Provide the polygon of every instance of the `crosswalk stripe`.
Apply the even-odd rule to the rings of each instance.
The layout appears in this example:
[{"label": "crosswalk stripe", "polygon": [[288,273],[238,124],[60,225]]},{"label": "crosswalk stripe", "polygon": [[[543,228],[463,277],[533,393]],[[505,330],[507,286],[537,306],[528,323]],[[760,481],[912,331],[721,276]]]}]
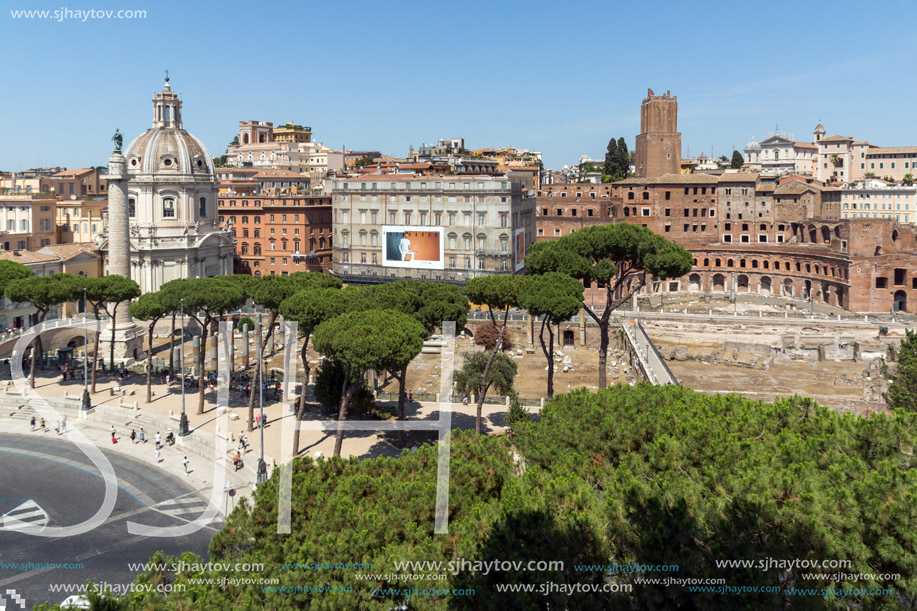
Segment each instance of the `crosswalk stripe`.
[{"label": "crosswalk stripe", "polygon": [[196,505],[202,502],[200,499],[194,498],[189,499],[174,499],[162,502],[155,505],[157,507],[165,507],[179,505]]},{"label": "crosswalk stripe", "polygon": [[44,512],[39,509],[23,512],[11,512],[5,515],[4,518],[11,518],[22,521],[25,521],[35,516],[44,516]]},{"label": "crosswalk stripe", "polygon": [[0,516],[0,529],[14,530],[20,525],[13,521],[25,522],[30,526],[46,526],[49,521],[49,516],[39,505],[32,500],[27,500],[15,508]]}]

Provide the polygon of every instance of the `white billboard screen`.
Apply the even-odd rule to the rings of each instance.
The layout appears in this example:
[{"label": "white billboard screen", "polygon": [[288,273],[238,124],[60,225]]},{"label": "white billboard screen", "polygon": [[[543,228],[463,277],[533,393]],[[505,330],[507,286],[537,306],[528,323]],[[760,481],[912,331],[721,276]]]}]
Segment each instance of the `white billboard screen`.
[{"label": "white billboard screen", "polygon": [[382,265],[386,267],[399,267],[425,269],[444,269],[444,235],[442,227],[388,226],[382,226]]}]

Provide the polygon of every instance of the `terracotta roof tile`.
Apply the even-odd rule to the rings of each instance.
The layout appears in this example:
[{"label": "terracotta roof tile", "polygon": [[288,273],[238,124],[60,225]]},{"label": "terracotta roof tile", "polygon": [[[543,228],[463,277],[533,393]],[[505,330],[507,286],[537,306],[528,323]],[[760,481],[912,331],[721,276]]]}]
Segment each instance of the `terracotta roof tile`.
[{"label": "terracotta roof tile", "polygon": [[649,178],[630,178],[612,183],[616,185],[644,185],[667,184],[708,184],[715,185],[718,181],[716,176],[700,174],[675,174],[669,173],[657,177]]}]

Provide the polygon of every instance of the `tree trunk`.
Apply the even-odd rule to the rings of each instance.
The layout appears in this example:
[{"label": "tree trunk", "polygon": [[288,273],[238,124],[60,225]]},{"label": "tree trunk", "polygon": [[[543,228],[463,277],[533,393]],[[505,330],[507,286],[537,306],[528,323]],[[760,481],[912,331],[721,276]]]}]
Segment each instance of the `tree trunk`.
[{"label": "tree trunk", "polygon": [[600,336],[599,361],[599,389],[603,389],[607,387],[607,354],[609,343],[609,325],[603,314],[603,322],[599,324]]},{"label": "tree trunk", "polygon": [[[553,395],[553,368],[554,364],[553,359],[553,331],[549,322],[549,317],[545,316],[543,320],[539,334],[539,338],[543,353],[545,355],[548,367],[547,372],[547,397],[550,399]],[[548,328],[550,339],[549,345],[546,345],[544,339],[544,332],[546,327]]]},{"label": "tree trunk", "polygon": [[[490,385],[488,382],[488,374],[496,353],[502,349],[503,337],[508,318],[509,308],[506,308],[504,315],[503,324],[499,331],[496,344],[493,349],[483,372],[481,385],[479,395],[477,398],[475,430],[477,434],[481,435],[481,427],[482,409],[487,389]],[[491,318],[496,328],[496,322],[491,310]]]},{"label": "tree trunk", "polygon": [[[272,312],[268,333],[266,337],[261,343],[261,348],[258,355],[258,359],[253,376],[255,381],[252,385],[252,390],[249,399],[248,431],[252,431],[254,427],[254,415],[255,393],[256,388],[260,388],[262,374],[260,370],[263,369],[263,365],[259,367],[263,360],[264,350],[271,339],[275,322],[279,312]],[[260,336],[260,328],[258,331]]]},{"label": "tree trunk", "polygon": [[111,320],[111,333],[110,356],[110,371],[114,372],[114,356],[115,338],[116,334],[115,329],[116,312],[119,304],[117,302],[112,309]]},{"label": "tree trunk", "polygon": [[298,424],[303,418],[307,401],[307,392],[309,380],[310,370],[307,357],[307,348],[310,337],[308,334],[305,338],[301,351],[301,359],[304,367],[305,375],[298,407],[296,415],[296,421],[297,425],[294,430],[293,451],[293,457],[299,454],[300,430]]},{"label": "tree trunk", "polygon": [[[171,378],[175,378],[174,365],[174,334],[176,326],[176,319],[177,313],[173,311],[169,347],[169,371]],[[182,330],[182,342],[184,339],[184,327]]]},{"label": "tree trunk", "polygon": [[[42,352],[41,334],[39,332],[31,344],[32,347],[30,365],[30,387],[35,389],[35,378],[36,362]],[[41,325],[44,321],[46,314],[39,311],[37,321],[37,325]]]},{"label": "tree trunk", "polygon": [[[398,409],[398,420],[405,420],[405,413],[406,391],[405,387],[406,379],[407,365],[405,365],[398,374],[395,375],[399,382]],[[406,439],[406,431],[402,430],[399,433],[399,439],[403,446]]]},{"label": "tree trunk", "polygon": [[355,382],[348,384],[351,373],[351,367],[348,365],[346,369],[345,378],[345,389],[342,396],[339,412],[339,417],[335,443],[333,452],[333,456],[340,456],[344,437],[344,423],[346,419],[347,410],[351,399],[362,383],[362,379],[363,373],[360,374]]},{"label": "tree trunk", "polygon": [[152,396],[151,392],[152,374],[153,348],[153,330],[157,319],[155,319],[149,324],[148,337],[148,349],[147,370],[146,393],[146,402],[151,404]]},{"label": "tree trunk", "polygon": [[398,372],[393,374],[395,378],[399,381],[399,386],[398,405],[397,409],[398,413],[398,420],[405,420],[405,405],[407,392],[405,387],[407,366],[405,366]]},{"label": "tree trunk", "polygon": [[[199,401],[197,414],[203,414],[205,402],[205,389],[206,385],[202,382],[205,362],[207,339],[207,332],[210,321],[206,317],[201,325],[202,329],[201,340],[198,357],[198,363]],[[184,375],[182,375],[182,382],[184,385]]]},{"label": "tree trunk", "polygon": [[[96,394],[97,371],[98,365],[98,356],[100,344],[100,337],[101,333],[100,328],[100,317],[97,309],[94,309],[95,316],[97,321],[96,330],[94,334],[93,357],[91,380],[91,393]],[[87,359],[88,357],[88,346],[87,348]]]}]

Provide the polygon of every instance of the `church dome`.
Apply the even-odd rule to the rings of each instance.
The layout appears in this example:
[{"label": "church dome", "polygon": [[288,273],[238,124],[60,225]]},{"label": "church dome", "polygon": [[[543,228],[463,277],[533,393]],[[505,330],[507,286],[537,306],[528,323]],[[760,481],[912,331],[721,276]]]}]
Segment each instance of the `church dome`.
[{"label": "church dome", "polygon": [[761,149],[761,148],[760,144],[756,142],[754,138],[752,138],[752,140],[746,145],[745,150],[757,150]]},{"label": "church dome", "polygon": [[182,128],[181,114],[182,106],[181,96],[171,91],[167,76],[163,90],[157,93],[153,100],[153,120],[152,127],[137,137],[129,146],[125,154],[128,173],[132,175],[148,174],[183,175],[191,175],[209,180],[215,180],[215,171],[210,153],[200,141]]},{"label": "church dome", "polygon": [[128,174],[154,174],[165,173],[169,174],[200,175],[204,177],[212,177],[214,173],[212,158],[203,143],[183,129],[162,127],[149,129],[134,140],[125,152]]}]

